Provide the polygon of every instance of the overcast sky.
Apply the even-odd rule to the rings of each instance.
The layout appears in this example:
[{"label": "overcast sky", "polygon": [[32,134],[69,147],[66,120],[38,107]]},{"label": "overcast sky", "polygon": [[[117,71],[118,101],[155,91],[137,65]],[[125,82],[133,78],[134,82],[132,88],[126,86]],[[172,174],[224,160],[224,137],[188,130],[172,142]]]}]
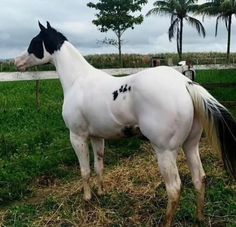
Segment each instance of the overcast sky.
[{"label": "overcast sky", "polygon": [[[112,32],[106,33],[99,32],[96,26],[91,23],[94,18],[95,10],[87,7],[88,0],[0,0],[0,7],[1,11],[0,18],[0,59],[12,58],[18,55],[27,48],[30,41],[39,31],[37,23],[38,20],[45,24],[48,19],[52,26],[56,28],[60,31],[81,51],[83,55],[107,53],[118,53],[114,47],[102,46],[96,43],[106,37],[114,37]],[[143,24],[136,26],[134,30],[128,30],[124,33],[123,38],[125,42],[123,46],[123,53],[141,53],[143,54],[154,53],[176,52],[176,41],[169,42],[167,31],[170,24],[170,17],[150,16],[152,17],[145,17]],[[215,18],[206,18],[203,24],[208,34],[205,39],[199,36],[195,30],[186,24],[184,26],[183,52],[207,52],[211,51],[224,52],[226,51],[227,32],[223,23],[220,24],[217,37],[214,36],[215,22]],[[236,30],[235,28],[236,20],[233,16],[232,33],[232,41],[231,51],[236,52],[236,43],[233,42],[236,38]],[[143,7],[142,14],[145,15],[153,6],[154,0],[149,0],[147,5]]]}]

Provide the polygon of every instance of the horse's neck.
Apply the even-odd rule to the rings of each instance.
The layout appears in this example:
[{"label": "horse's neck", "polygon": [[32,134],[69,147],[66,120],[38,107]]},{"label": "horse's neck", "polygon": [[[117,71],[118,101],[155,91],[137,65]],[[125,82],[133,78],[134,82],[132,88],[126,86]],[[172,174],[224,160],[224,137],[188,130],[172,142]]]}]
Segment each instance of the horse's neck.
[{"label": "horse's neck", "polygon": [[78,78],[84,79],[90,75],[94,69],[84,58],[79,52],[73,45],[66,41],[65,41],[60,50],[54,53],[54,58],[53,60],[61,82],[64,92],[64,93],[69,90],[69,89]]}]

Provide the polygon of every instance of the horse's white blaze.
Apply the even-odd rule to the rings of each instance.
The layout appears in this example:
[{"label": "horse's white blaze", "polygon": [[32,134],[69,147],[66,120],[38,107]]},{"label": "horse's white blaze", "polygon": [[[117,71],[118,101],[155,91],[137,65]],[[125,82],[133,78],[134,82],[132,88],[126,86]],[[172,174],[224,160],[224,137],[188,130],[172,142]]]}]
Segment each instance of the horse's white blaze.
[{"label": "horse's white blaze", "polygon": [[21,56],[15,58],[15,64],[19,70],[23,71],[30,67],[34,66],[48,63],[52,61],[51,55],[47,52],[44,45],[43,44],[44,55],[42,59],[37,58],[34,54],[30,54],[26,51],[20,55]]}]

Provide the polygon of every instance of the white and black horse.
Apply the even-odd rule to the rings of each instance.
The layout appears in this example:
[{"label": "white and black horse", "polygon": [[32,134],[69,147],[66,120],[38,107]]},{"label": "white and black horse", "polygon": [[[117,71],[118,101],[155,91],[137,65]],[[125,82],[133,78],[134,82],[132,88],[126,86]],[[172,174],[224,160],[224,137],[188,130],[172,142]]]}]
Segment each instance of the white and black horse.
[{"label": "white and black horse", "polygon": [[64,91],[63,117],[66,125],[70,131],[70,140],[79,160],[83,182],[85,200],[91,199],[91,192],[89,184],[90,171],[88,141],[90,140],[93,148],[95,169],[98,176],[98,193],[102,194],[102,181],[104,146],[104,139],[113,138],[120,138],[130,136],[140,130],[143,135],[151,141],[157,157],[159,168],[165,183],[168,197],[168,201],[165,222],[165,226],[171,226],[180,196],[181,182],[176,162],[179,148],[183,148],[192,177],[193,183],[197,191],[197,218],[200,222],[204,218],[203,214],[205,185],[205,175],[199,155],[199,141],[204,128],[215,149],[221,152],[225,167],[230,176],[236,177],[236,124],[230,113],[201,86],[194,83],[177,71],[168,67],[159,67],[148,69],[126,77],[113,77],[102,71],[95,68],[89,64],[72,44],[59,32],[53,28],[47,23],[47,28],[39,23],[40,33],[33,38],[26,53],[14,60],[18,70],[24,70],[29,67],[50,62],[55,65]]}]

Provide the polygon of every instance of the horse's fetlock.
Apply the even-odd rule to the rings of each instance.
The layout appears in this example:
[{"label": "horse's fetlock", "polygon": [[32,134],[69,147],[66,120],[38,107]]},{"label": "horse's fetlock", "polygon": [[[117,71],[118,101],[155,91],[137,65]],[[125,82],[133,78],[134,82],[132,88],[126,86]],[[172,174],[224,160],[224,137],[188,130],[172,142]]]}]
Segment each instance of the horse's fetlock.
[{"label": "horse's fetlock", "polygon": [[84,181],[85,179],[86,181],[89,180],[90,176],[90,170],[81,170],[81,175]]},{"label": "horse's fetlock", "polygon": [[193,182],[195,186],[195,187],[199,192],[205,184],[206,182],[206,177],[204,174],[203,176],[197,179],[193,180]]}]

